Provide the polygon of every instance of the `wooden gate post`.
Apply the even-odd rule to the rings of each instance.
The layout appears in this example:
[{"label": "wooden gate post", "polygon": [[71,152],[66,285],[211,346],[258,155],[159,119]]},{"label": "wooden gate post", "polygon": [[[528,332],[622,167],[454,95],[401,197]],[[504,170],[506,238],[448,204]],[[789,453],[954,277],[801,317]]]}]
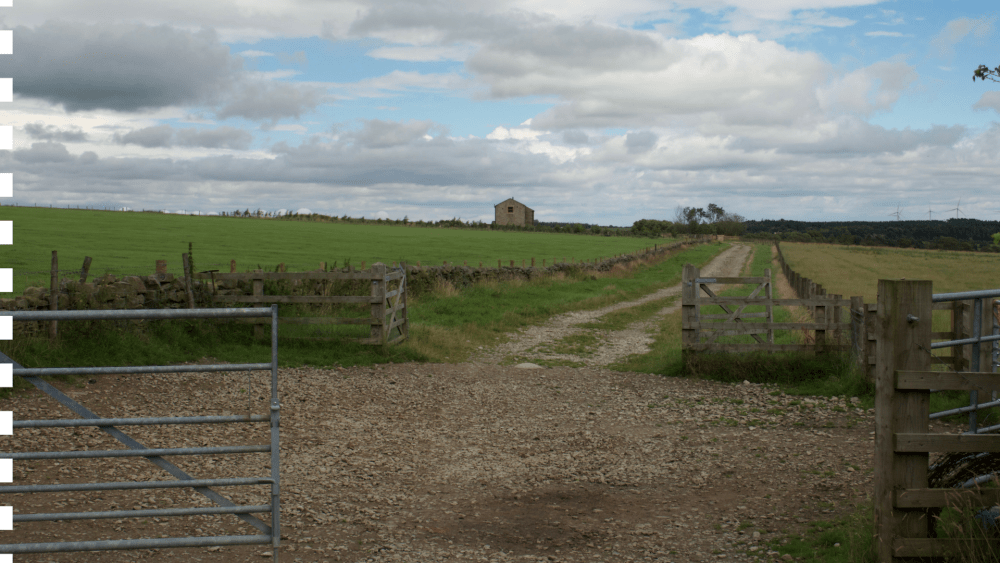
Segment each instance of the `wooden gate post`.
[{"label": "wooden gate post", "polygon": [[[50,293],[49,298],[50,304],[50,311],[58,311],[59,286],[58,277],[58,264],[57,251],[53,250],[52,253],[50,282]],[[57,325],[58,321],[52,320],[49,324],[49,336],[52,341],[56,340],[57,336]]]},{"label": "wooden gate post", "polygon": [[928,453],[895,453],[895,433],[927,433],[929,428],[929,390],[895,390],[896,370],[929,371],[932,318],[932,281],[879,280],[878,292],[876,356],[875,441],[875,526],[878,562],[893,563],[893,543],[896,538],[926,538],[928,534],[928,521],[926,509],[900,509],[895,507],[895,492],[900,489],[927,488]]},{"label": "wooden gate post", "polygon": [[193,280],[190,265],[189,254],[185,253],[181,255],[184,269],[185,282],[187,287],[188,304],[190,309],[194,309],[195,307],[193,293]]},{"label": "wooden gate post", "polygon": [[82,267],[81,274],[80,283],[86,283],[86,280],[89,274],[89,269],[92,261],[92,257],[86,256]]},{"label": "wooden gate post", "polygon": [[[256,297],[263,297],[263,279],[255,279],[253,282],[253,295]],[[255,338],[259,339],[263,338],[263,326],[260,324],[256,324],[254,328],[254,334]],[[262,273],[263,269],[256,269],[255,273]],[[257,306],[261,306],[261,302],[257,302]]]},{"label": "wooden gate post", "polygon": [[371,294],[372,302],[371,309],[372,323],[370,331],[370,338],[384,345],[386,342],[387,335],[385,317],[385,304],[386,284],[385,280],[386,268],[383,263],[378,262],[371,265],[372,279],[372,285]]},{"label": "wooden gate post", "polygon": [[687,364],[687,357],[691,352],[692,345],[697,344],[699,339],[699,329],[693,327],[699,322],[699,313],[696,299],[699,289],[695,281],[699,276],[699,269],[690,263],[685,264],[682,275],[682,360]]}]

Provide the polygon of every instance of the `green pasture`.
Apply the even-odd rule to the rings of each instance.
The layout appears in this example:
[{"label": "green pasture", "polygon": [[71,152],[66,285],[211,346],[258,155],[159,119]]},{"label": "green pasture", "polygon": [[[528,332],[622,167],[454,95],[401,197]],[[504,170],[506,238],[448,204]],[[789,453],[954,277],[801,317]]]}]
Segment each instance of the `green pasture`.
[{"label": "green pasture", "polygon": [[563,234],[429,228],[386,225],[332,223],[212,216],[190,216],[153,213],[11,207],[1,207],[0,220],[13,220],[13,245],[4,249],[0,267],[14,268],[14,294],[21,294],[28,285],[49,286],[52,250],[57,251],[62,278],[78,275],[86,256],[92,257],[91,275],[148,275],[154,273],[156,260],[167,260],[168,272],[182,274],[181,256],[192,242],[195,271],[218,270],[229,273],[231,259],[236,261],[237,271],[274,267],[283,262],[289,271],[316,270],[321,263],[361,266],[361,262],[402,262],[438,265],[445,261],[457,264],[496,266],[498,259],[508,266],[512,259],[518,265],[535,257],[537,266],[552,264],[552,260],[588,260],[636,251],[673,240]]}]

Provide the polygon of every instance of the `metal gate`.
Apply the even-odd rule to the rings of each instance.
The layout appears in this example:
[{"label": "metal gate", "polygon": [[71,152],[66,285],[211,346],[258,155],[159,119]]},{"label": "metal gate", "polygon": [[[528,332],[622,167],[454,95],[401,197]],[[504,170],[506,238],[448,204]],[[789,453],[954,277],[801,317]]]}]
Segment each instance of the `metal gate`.
[{"label": "metal gate", "polygon": [[[153,310],[26,311],[11,313],[14,321],[218,318],[271,316],[271,363],[173,366],[90,367],[82,368],[25,368],[5,356],[0,359],[14,364],[13,375],[23,377],[83,418],[76,419],[14,421],[13,428],[70,427],[95,426],[126,445],[128,449],[113,450],[0,453],[0,457],[16,460],[67,459],[142,456],[177,478],[177,481],[156,481],[4,486],[0,487],[0,494],[83,491],[151,489],[191,487],[219,506],[183,508],[64,513],[14,514],[13,519],[15,526],[18,522],[220,514],[232,514],[259,530],[261,534],[196,537],[180,537],[0,545],[0,553],[10,554],[246,545],[271,543],[273,560],[277,562],[280,538],[279,407],[277,388],[278,304],[263,308],[228,308]],[[69,375],[241,371],[271,370],[270,411],[268,415],[244,415],[134,418],[101,418],[39,378],[45,375]],[[115,427],[131,425],[255,423],[270,422],[269,445],[245,445],[187,448],[147,448]],[[237,454],[252,452],[271,452],[271,477],[211,479],[194,478],[161,456]],[[271,485],[271,504],[238,506],[209,487],[215,486],[247,486],[265,484]],[[270,525],[251,514],[271,513]]]},{"label": "metal gate", "polygon": [[[932,295],[932,303],[939,303],[953,301],[973,300],[972,337],[942,342],[931,343],[931,349],[971,345],[970,372],[979,372],[981,367],[982,343],[992,342],[992,360],[989,372],[995,372],[998,364],[1000,333],[1000,302],[994,302],[992,306],[992,335],[984,335],[984,316],[985,310],[984,299],[988,301],[1000,296],[1000,289],[967,292],[936,294]],[[969,434],[985,433],[1000,430],[1000,424],[978,429],[976,411],[1000,405],[995,392],[989,402],[979,403],[978,391],[972,390],[970,394],[970,406],[932,413],[929,419],[934,419],[969,412]]]}]

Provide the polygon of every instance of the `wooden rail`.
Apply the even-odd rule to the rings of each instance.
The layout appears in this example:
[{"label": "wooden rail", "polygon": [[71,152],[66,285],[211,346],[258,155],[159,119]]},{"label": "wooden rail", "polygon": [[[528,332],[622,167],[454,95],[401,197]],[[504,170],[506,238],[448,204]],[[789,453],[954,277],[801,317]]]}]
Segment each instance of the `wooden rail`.
[{"label": "wooden rail", "polygon": [[[405,264],[402,269],[388,272],[385,264],[375,263],[367,270],[360,271],[304,272],[300,273],[264,272],[195,274],[193,278],[214,281],[251,281],[253,285],[253,295],[213,295],[213,304],[241,303],[318,304],[367,304],[371,306],[371,316],[366,318],[342,317],[279,317],[279,323],[298,324],[370,325],[371,329],[369,337],[354,340],[367,344],[394,344],[408,338],[408,317],[406,307],[406,286]],[[351,296],[323,296],[319,295],[289,296],[264,295],[262,283],[267,281],[294,280],[372,280],[371,295]],[[263,327],[259,319],[244,319],[241,321],[257,325],[254,333],[259,337],[263,337]],[[398,334],[391,338],[394,329]],[[395,287],[390,289],[394,281]]]}]

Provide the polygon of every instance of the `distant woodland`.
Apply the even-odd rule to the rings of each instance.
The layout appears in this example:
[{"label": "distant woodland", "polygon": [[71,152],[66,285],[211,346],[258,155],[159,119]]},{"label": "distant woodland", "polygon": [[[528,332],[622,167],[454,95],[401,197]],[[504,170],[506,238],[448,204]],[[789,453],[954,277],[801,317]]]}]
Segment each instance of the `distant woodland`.
[{"label": "distant woodland", "polygon": [[952,218],[945,220],[912,220],[869,222],[859,221],[829,222],[808,222],[779,219],[773,220],[746,221],[745,239],[832,243],[851,245],[906,247],[933,249],[1000,252],[1000,221],[985,221],[967,218]]}]

